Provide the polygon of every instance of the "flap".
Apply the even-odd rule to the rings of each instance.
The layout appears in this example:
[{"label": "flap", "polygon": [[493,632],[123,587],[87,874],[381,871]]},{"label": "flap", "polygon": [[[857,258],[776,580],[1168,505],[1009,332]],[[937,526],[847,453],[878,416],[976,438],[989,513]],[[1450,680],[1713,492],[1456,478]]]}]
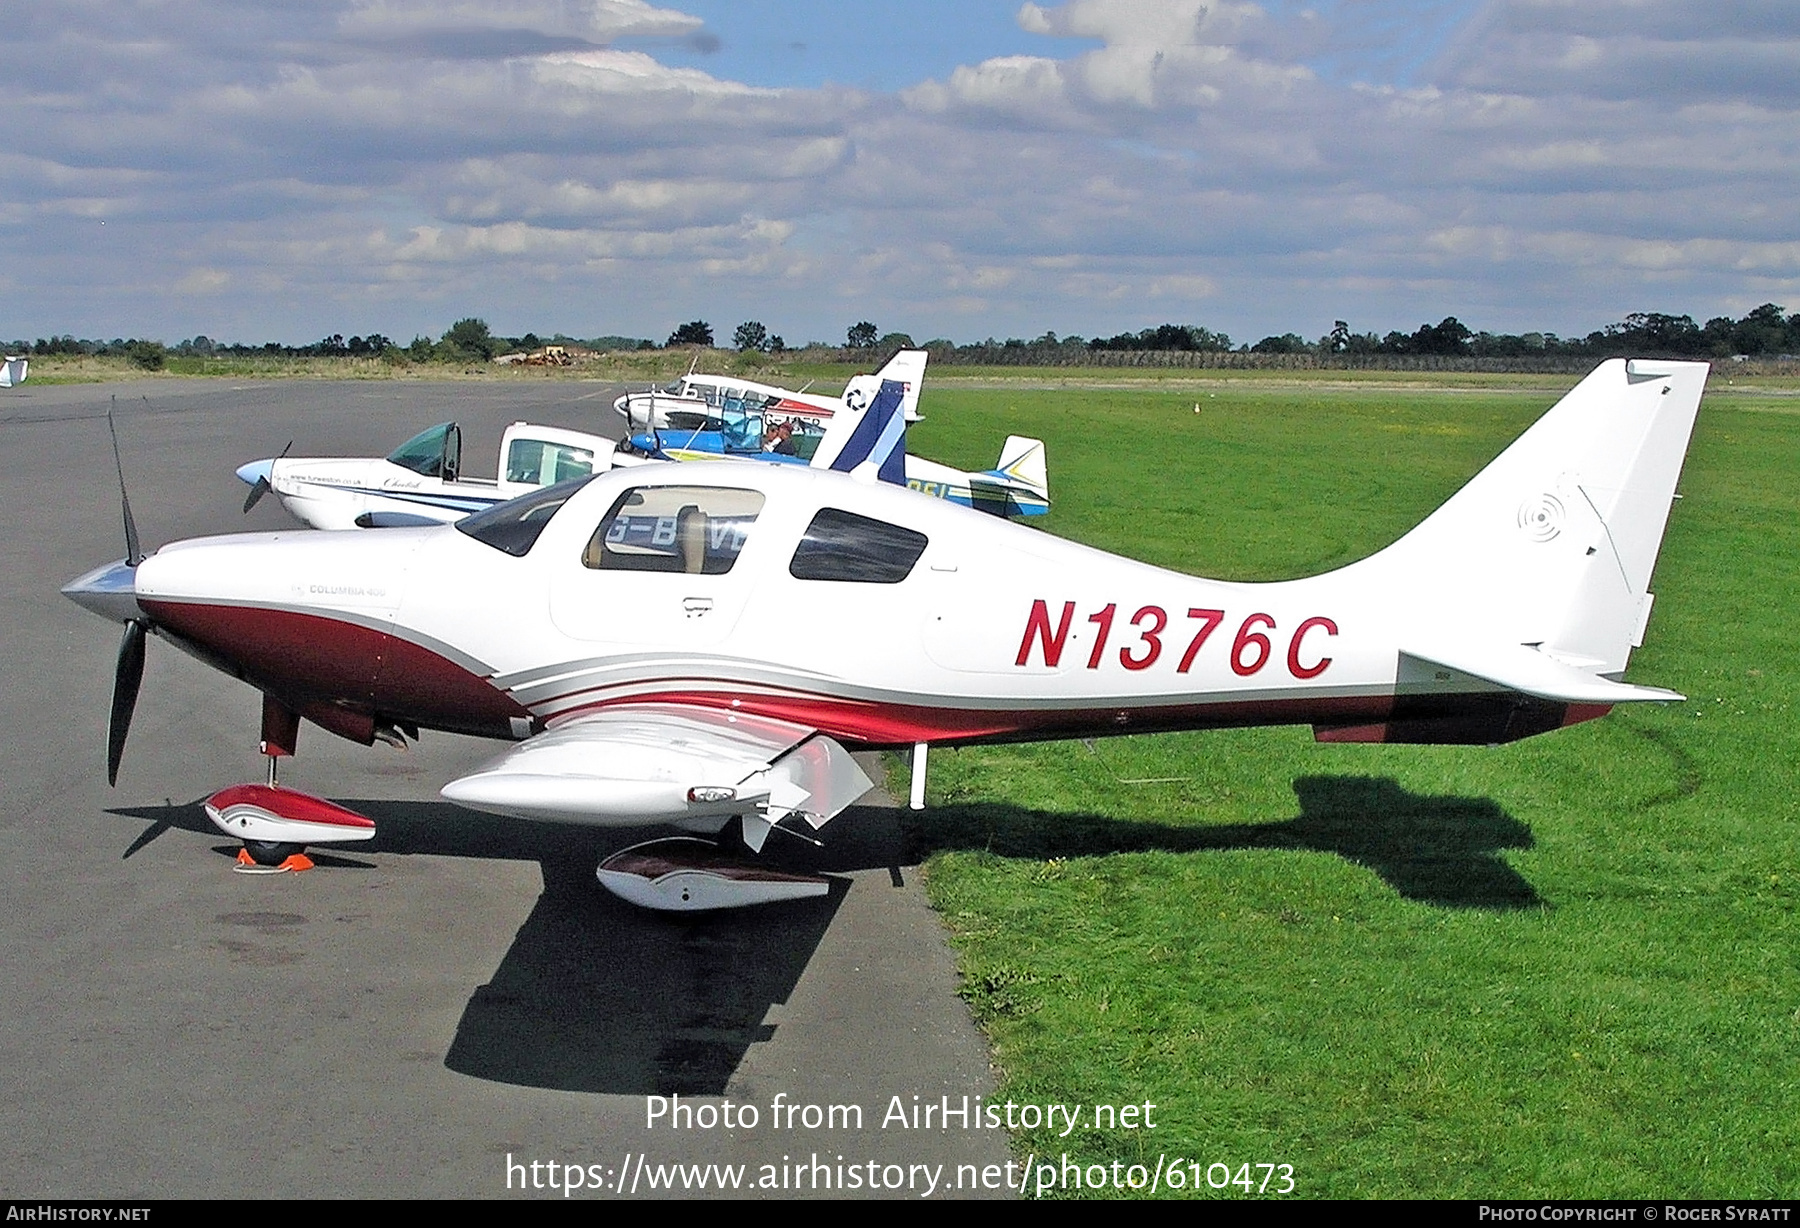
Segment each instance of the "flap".
[{"label": "flap", "polygon": [[798,812],[818,826],[872,787],[841,746],[804,725],[720,709],[672,704],[641,704],[609,708],[558,727],[518,745],[442,789],[444,797],[471,808],[518,817],[611,825],[765,815],[772,821]]}]

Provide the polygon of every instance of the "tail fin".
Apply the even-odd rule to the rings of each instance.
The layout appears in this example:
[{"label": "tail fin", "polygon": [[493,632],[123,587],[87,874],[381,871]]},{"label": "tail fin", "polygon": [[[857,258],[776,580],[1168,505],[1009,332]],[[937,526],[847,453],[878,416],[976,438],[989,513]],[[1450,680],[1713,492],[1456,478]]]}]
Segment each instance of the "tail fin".
[{"label": "tail fin", "polygon": [[1625,669],[1631,648],[1641,645],[1652,599],[1648,588],[1709,368],[1705,363],[1617,359],[1603,363],[1430,517],[1392,546],[1348,570],[1393,592],[1413,595],[1424,641],[1526,645],[1586,674],[1616,676]]},{"label": "tail fin", "polygon": [[1022,484],[1047,500],[1048,494],[1047,464],[1044,441],[1009,434],[1004,444],[994,472]]},{"label": "tail fin", "polygon": [[829,469],[904,486],[906,482],[905,420],[900,413],[906,390],[901,382],[889,379],[883,381],[868,408],[857,415],[852,426],[835,417],[811,462],[813,467]]},{"label": "tail fin", "polygon": [[973,503],[978,509],[1006,516],[1034,516],[1048,513],[1049,503],[1045,446],[1041,440],[1010,435],[1003,446],[997,466],[992,470],[969,475]]},{"label": "tail fin", "polygon": [[813,467],[850,471],[871,463],[881,480],[905,485],[904,425],[917,417],[907,417],[907,407],[916,407],[928,353],[921,350],[903,350],[894,355],[877,374],[853,376],[842,395],[843,408],[832,417],[811,462]]},{"label": "tail fin", "polygon": [[854,414],[862,412],[870,405],[885,381],[897,381],[903,385],[901,416],[908,423],[920,420],[917,408],[923,378],[929,354],[922,350],[903,350],[898,352],[876,373],[853,376],[846,385],[842,397],[844,408]]}]

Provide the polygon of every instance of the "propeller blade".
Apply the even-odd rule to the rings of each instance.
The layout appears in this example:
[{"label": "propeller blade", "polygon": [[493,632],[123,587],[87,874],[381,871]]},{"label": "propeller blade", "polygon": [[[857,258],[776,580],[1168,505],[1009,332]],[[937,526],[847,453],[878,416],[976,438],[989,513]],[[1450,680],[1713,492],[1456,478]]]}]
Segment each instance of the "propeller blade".
[{"label": "propeller blade", "polygon": [[112,409],[116,403],[116,395],[109,407],[107,418],[119,481],[127,550],[127,564],[134,567],[144,560],[137,531],[130,507],[122,470],[122,464]]},{"label": "propeller blade", "polygon": [[109,785],[115,785],[126,739],[141,685],[145,661],[145,624],[134,620],[126,623],[118,655],[109,729],[108,762]]},{"label": "propeller blade", "polygon": [[[264,496],[272,489],[268,476],[260,476],[252,486],[243,506],[243,510],[245,514],[249,513]],[[284,459],[293,446],[294,440],[290,439],[279,455],[274,459],[278,461]],[[271,474],[273,462],[271,462]]]}]

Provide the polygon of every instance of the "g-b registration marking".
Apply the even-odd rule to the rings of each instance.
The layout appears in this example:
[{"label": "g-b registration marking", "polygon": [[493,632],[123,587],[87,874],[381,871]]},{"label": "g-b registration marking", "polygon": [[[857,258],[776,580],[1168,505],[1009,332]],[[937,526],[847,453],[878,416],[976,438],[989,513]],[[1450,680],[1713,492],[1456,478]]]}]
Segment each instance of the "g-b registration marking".
[{"label": "g-b registration marking", "polygon": [[[1059,666],[1076,614],[1076,602],[1063,602],[1059,621],[1053,628],[1048,603],[1040,598],[1034,601],[1014,664],[1027,667],[1035,644],[1045,667]],[[1118,664],[1130,671],[1148,670],[1162,658],[1169,626],[1169,614],[1159,606],[1145,605],[1125,622],[1136,633],[1136,640],[1117,648]],[[1270,634],[1279,631],[1274,617],[1258,611],[1241,620],[1227,656],[1232,670],[1240,677],[1253,676],[1266,666],[1276,650]],[[1325,672],[1333,658],[1321,655],[1305,664],[1301,659],[1319,650],[1304,647],[1308,634],[1315,631],[1334,638],[1339,628],[1331,618],[1316,616],[1303,620],[1288,637],[1285,657],[1288,671],[1296,679],[1311,679]],[[1189,607],[1186,619],[1197,624],[1174,669],[1177,674],[1187,674],[1214,632],[1227,621],[1225,610]],[[1104,660],[1118,610],[1117,602],[1108,604],[1085,620],[1098,628],[1085,667],[1097,670]]]}]

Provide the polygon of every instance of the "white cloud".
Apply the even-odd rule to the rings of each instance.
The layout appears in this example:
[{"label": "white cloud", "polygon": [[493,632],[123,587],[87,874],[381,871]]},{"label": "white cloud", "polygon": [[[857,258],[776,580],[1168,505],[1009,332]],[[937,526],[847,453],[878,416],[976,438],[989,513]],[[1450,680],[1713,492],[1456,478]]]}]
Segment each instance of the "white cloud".
[{"label": "white cloud", "polygon": [[1020,26],[1045,37],[1041,54],[986,59],[889,97],[851,89],[758,89],[612,45],[622,38],[689,38],[698,20],[633,0],[491,3],[176,0],[144,6],[70,0],[30,11],[12,31],[0,103],[12,120],[0,170],[0,255],[16,285],[0,306],[0,334],[76,331],[287,335],[439,329],[461,314],[486,313],[497,327],[663,333],[674,320],[742,311],[790,337],[840,335],[844,316],[930,333],[1112,332],[1177,318],[1245,334],[1324,331],[1334,317],[1385,330],[1457,312],[1477,327],[1581,331],[1638,309],[1714,312],[1779,294],[1799,276],[1791,219],[1800,179],[1800,7],[1744,0],[1697,6],[1672,0],[1493,0],[1412,79],[1349,83],[1319,66],[1321,49],[1369,45],[1371,12],[1410,13],[1400,1],[1261,6],[1236,0],[1082,0],[1019,9]]},{"label": "white cloud", "polygon": [[174,294],[186,296],[203,296],[216,294],[223,290],[231,281],[230,275],[225,271],[213,268],[197,268],[190,271],[174,284],[173,289]]},{"label": "white cloud", "polygon": [[703,23],[697,18],[673,10],[659,9],[637,0],[358,0],[340,19],[339,28],[348,35],[390,36],[449,31],[525,31],[546,36],[571,38],[604,45],[622,37],[677,36],[698,32]]}]

